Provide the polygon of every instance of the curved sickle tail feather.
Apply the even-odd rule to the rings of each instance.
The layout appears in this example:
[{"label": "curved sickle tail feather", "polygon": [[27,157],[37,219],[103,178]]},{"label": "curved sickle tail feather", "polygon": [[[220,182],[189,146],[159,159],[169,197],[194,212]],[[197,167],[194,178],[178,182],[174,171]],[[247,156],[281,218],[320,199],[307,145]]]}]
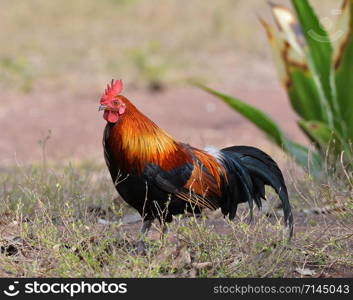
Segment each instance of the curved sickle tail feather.
[{"label": "curved sickle tail feather", "polygon": [[[224,184],[225,193],[221,202],[221,207],[223,215],[228,215],[231,220],[235,217],[238,204],[242,202],[248,202],[250,211],[250,215],[252,219],[253,201],[260,208],[262,207],[261,203],[261,199],[265,199],[265,185],[271,186],[276,192],[281,200],[284,214],[284,220],[285,224],[289,229],[289,238],[291,238],[293,231],[293,217],[286,187],[282,173],[275,161],[268,155],[257,148],[244,146],[236,146],[225,148],[220,151],[223,165],[227,169],[228,184]],[[234,201],[236,198],[238,202]]]}]

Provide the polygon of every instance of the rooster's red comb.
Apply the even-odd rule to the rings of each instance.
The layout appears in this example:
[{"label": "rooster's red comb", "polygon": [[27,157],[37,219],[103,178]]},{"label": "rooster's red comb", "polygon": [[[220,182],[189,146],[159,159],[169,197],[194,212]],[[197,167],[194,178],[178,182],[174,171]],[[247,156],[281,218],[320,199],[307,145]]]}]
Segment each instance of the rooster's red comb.
[{"label": "rooster's red comb", "polygon": [[122,90],[123,87],[122,80],[116,80],[115,82],[113,78],[110,85],[108,84],[102,97],[101,98],[100,102],[103,103],[107,101],[109,101],[113,99],[117,96],[119,95]]}]

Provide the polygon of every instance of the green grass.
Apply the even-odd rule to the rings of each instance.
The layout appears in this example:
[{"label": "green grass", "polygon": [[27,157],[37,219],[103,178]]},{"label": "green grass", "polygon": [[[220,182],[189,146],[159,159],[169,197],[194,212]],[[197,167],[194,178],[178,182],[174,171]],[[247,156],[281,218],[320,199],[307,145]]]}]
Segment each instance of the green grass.
[{"label": "green grass", "polygon": [[[340,183],[329,181],[321,185],[313,182],[310,175],[301,176],[295,175],[288,179],[296,221],[296,232],[291,244],[282,239],[282,227],[279,215],[269,218],[260,213],[256,214],[253,223],[249,225],[246,205],[240,212],[239,218],[235,222],[223,221],[219,212],[206,212],[201,219],[177,217],[169,227],[169,235],[160,240],[157,225],[147,243],[147,256],[136,255],[135,242],[140,224],[123,225],[122,217],[133,212],[120,200],[113,200],[116,195],[105,167],[88,162],[72,166],[34,165],[26,167],[8,167],[2,170],[0,180],[1,220],[0,224],[1,236],[0,275],[11,277],[23,276],[28,277],[301,277],[300,270],[307,269],[314,272],[314,276],[347,276],[353,272],[352,189],[340,178]],[[323,207],[328,205],[341,207],[323,215],[305,214],[302,210],[306,208]],[[110,224],[100,224],[99,219],[109,220]],[[269,198],[270,203],[276,201],[274,195]]]}]

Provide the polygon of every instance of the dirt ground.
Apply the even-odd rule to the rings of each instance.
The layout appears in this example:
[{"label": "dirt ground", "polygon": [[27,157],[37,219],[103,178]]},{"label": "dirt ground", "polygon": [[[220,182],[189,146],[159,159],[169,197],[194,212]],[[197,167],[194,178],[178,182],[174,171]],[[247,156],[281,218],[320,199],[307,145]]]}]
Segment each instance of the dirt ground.
[{"label": "dirt ground", "polygon": [[[99,97],[103,89],[89,89],[79,93],[72,93],[63,91],[53,92],[36,90],[30,94],[15,94],[1,95],[4,100],[0,108],[0,126],[2,133],[0,148],[0,163],[10,164],[16,161],[20,163],[42,159],[42,149],[38,142],[48,135],[48,130],[52,131],[47,146],[46,153],[48,160],[98,159],[102,158],[101,138],[105,122],[102,118],[102,114],[97,111]],[[138,108],[155,122],[179,140],[200,147],[210,145],[221,147],[239,144],[246,144],[264,148],[265,151],[273,152],[273,146],[259,130],[220,101],[194,87],[186,86],[165,88],[160,92],[153,92],[126,88],[123,94],[135,103]],[[256,87],[239,84],[230,88],[219,88],[265,111],[276,121],[291,138],[297,141],[305,142],[305,138],[295,124],[296,117],[289,105],[284,92],[278,85]]]}]

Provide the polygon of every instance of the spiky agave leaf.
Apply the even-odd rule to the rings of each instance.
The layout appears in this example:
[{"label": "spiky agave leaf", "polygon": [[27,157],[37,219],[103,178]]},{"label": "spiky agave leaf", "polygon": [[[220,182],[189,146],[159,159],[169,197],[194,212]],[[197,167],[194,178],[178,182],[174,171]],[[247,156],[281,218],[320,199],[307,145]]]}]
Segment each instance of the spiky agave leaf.
[{"label": "spiky agave leaf", "polygon": [[276,17],[276,21],[279,25],[279,31],[263,20],[260,20],[266,31],[272,50],[274,59],[281,82],[287,91],[292,107],[298,114],[302,118],[306,120],[314,120],[323,121],[325,112],[324,107],[322,107],[319,93],[311,72],[308,67],[306,56],[304,54],[300,34],[294,23],[295,21],[294,17],[289,10],[281,6],[271,5]]},{"label": "spiky agave leaf", "polygon": [[324,121],[332,130],[335,125],[335,121],[339,116],[339,109],[336,98],[335,87],[333,84],[332,60],[333,50],[330,38],[324,27],[315,13],[308,0],[292,0],[292,4],[296,12],[306,43],[306,47],[305,51],[307,58],[309,68],[311,71],[319,92],[320,94],[321,105],[326,112]]},{"label": "spiky agave leaf", "polygon": [[344,140],[337,131],[333,131],[325,124],[321,122],[317,121],[309,121],[301,120],[297,122],[304,132],[314,140],[317,145],[317,148],[324,152],[328,150],[333,153],[336,157],[340,155],[342,150],[346,150],[346,155],[349,155],[349,152],[347,152],[346,144]]}]

